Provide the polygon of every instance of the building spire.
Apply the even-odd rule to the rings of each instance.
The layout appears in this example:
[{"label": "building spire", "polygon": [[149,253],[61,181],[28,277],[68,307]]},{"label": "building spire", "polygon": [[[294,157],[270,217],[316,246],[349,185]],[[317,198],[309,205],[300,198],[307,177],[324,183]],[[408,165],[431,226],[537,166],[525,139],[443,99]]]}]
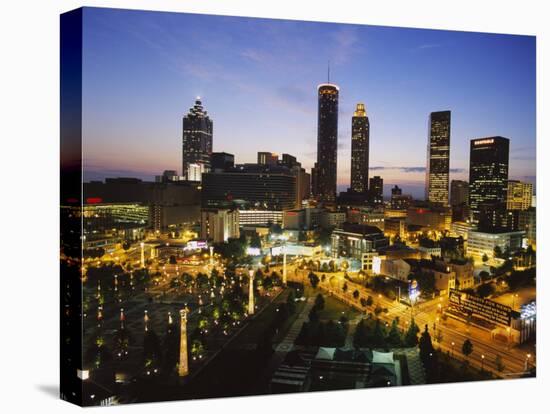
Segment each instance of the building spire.
[{"label": "building spire", "polygon": [[327,83],[330,84],[330,60],[328,60],[327,71]]}]

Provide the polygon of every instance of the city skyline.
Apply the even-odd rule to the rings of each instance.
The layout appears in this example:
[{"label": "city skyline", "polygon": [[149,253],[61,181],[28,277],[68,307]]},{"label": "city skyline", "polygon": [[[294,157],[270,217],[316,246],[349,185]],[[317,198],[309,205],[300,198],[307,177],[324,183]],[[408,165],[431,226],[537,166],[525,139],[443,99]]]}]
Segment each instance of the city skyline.
[{"label": "city skyline", "polygon": [[[349,187],[351,152],[351,118],[356,104],[363,101],[368,109],[371,124],[370,175],[380,175],[385,181],[385,195],[395,183],[416,197],[422,197],[425,181],[427,118],[431,112],[446,109],[453,111],[453,134],[451,148],[450,179],[467,179],[469,140],[479,137],[501,135],[511,138],[510,179],[535,182],[535,66],[533,37],[365,26],[212,16],[182,15],[114,10],[85,9],[89,22],[84,32],[85,39],[83,104],[86,109],[83,121],[84,173],[86,180],[122,176],[150,179],[167,169],[181,170],[181,120],[198,94],[216,123],[213,150],[235,154],[236,163],[254,162],[258,150],[294,154],[308,171],[315,163],[317,126],[316,86],[326,80],[326,63],[331,60],[331,81],[340,86],[338,149],[338,192]],[[215,29],[197,34],[197,26],[206,22]],[[236,53],[225,53],[222,46],[229,41]],[[286,46],[291,39],[297,39],[291,49]],[[471,69],[471,62],[476,62],[475,74]],[[145,79],[142,89],[134,87]],[[151,140],[155,141],[155,151],[151,151]],[[255,119],[254,123],[244,122],[246,118]],[[114,154],[128,154],[122,159]]]}]

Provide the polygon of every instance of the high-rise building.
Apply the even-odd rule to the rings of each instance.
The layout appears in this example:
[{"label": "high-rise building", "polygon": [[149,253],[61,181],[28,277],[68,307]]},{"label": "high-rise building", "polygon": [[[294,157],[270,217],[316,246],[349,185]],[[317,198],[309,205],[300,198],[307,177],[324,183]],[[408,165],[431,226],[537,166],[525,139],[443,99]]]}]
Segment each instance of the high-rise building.
[{"label": "high-rise building", "polygon": [[269,152],[258,152],[257,155],[257,163],[261,165],[271,165],[269,166],[277,165],[278,161],[278,154]]},{"label": "high-rise building", "polygon": [[509,180],[507,188],[507,209],[512,210],[526,210],[530,207],[532,203],[533,191],[533,184],[531,183],[523,182],[515,180]]},{"label": "high-rise building", "polygon": [[409,207],[412,202],[412,195],[402,195],[402,189],[396,185],[391,189],[391,208],[395,210],[405,210]]},{"label": "high-rise building", "polygon": [[449,199],[449,166],[450,144],[451,122],[451,111],[431,112],[429,122],[429,129],[426,177],[426,201],[448,205]]},{"label": "high-rise building", "polygon": [[351,191],[359,193],[366,193],[368,189],[369,155],[369,138],[370,128],[369,119],[366,113],[365,104],[358,103],[352,119],[352,132],[351,155]]},{"label": "high-rise building", "polygon": [[391,189],[391,196],[397,196],[402,195],[402,189],[396,185]]},{"label": "high-rise building", "polygon": [[234,167],[234,155],[229,153],[221,152],[213,152],[211,156],[211,171],[223,171]]},{"label": "high-rise building", "polygon": [[318,194],[318,172],[317,163],[315,163],[313,168],[312,166],[311,171],[311,192],[313,197],[317,198]]},{"label": "high-rise building", "polygon": [[199,169],[206,171],[210,171],[212,149],[213,133],[213,123],[204,109],[201,102],[200,97],[197,97],[195,104],[189,111],[189,112],[183,119],[183,132],[182,145],[183,149],[182,164],[182,174],[187,180],[190,175],[190,168],[195,172],[197,168],[191,164],[199,165]]},{"label": "high-rise building", "polygon": [[469,219],[468,195],[469,193],[469,183],[465,181],[461,180],[452,180],[451,183],[450,202],[452,210],[452,218],[453,222],[458,221],[464,221]]},{"label": "high-rise building", "polygon": [[509,139],[498,136],[471,140],[470,147],[469,195],[469,202],[472,219],[476,224],[479,220],[480,208],[481,204],[506,204],[507,198],[509,159]]},{"label": "high-rise building", "polygon": [[451,189],[450,202],[451,206],[456,206],[468,203],[469,183],[465,181],[461,180],[451,180]]},{"label": "high-rise building", "polygon": [[383,203],[383,179],[379,176],[374,176],[369,179],[369,196],[371,203],[378,204]]},{"label": "high-rise building", "polygon": [[337,176],[337,146],[339,86],[329,83],[318,85],[318,123],[316,179],[316,195],[319,200],[331,203],[336,200]]}]

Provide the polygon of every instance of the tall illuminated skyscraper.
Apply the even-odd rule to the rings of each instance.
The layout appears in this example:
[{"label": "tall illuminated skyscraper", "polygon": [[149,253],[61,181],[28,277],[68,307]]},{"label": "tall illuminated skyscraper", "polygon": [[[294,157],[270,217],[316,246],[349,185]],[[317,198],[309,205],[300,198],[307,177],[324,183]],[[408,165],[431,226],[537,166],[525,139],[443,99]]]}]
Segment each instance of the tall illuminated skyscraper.
[{"label": "tall illuminated skyscraper", "polygon": [[451,111],[441,111],[430,113],[427,158],[426,181],[426,200],[430,202],[448,205],[449,201],[449,167],[450,145],[451,121]]},{"label": "tall illuminated skyscraper", "polygon": [[213,141],[213,123],[204,109],[201,102],[200,97],[197,97],[195,104],[189,111],[189,112],[183,119],[182,156],[182,176],[189,180],[192,173],[198,169],[201,173],[210,171],[211,158]]},{"label": "tall illuminated skyscraper", "polygon": [[365,104],[358,103],[352,119],[352,132],[351,155],[351,191],[358,193],[366,193],[368,189],[369,155],[369,140],[370,126],[369,119],[366,113]]},{"label": "tall illuminated skyscraper", "polygon": [[507,200],[509,161],[509,139],[499,136],[471,140],[470,151],[469,192],[469,201],[472,218],[476,223],[479,219],[479,216],[482,204],[501,204],[505,209]]},{"label": "tall illuminated skyscraper", "polygon": [[318,127],[316,177],[316,192],[318,200],[330,203],[336,201],[337,163],[337,147],[339,86],[329,83],[318,85]]}]

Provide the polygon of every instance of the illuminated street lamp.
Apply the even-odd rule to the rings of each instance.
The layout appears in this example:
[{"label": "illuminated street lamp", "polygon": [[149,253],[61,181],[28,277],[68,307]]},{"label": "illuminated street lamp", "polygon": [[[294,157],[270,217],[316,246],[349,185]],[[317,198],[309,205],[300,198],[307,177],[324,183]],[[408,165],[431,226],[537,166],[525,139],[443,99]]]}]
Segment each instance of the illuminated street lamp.
[{"label": "illuminated street lamp", "polygon": [[249,292],[248,313],[251,317],[254,313],[254,286],[253,288],[254,280],[254,270],[250,268],[249,275]]},{"label": "illuminated street lamp", "polygon": [[455,342],[453,342],[455,341],[451,342],[451,354],[452,358],[454,356],[454,352]]},{"label": "illuminated street lamp", "polygon": [[481,371],[485,370],[484,369],[484,362],[485,356],[483,353],[481,356]]}]

